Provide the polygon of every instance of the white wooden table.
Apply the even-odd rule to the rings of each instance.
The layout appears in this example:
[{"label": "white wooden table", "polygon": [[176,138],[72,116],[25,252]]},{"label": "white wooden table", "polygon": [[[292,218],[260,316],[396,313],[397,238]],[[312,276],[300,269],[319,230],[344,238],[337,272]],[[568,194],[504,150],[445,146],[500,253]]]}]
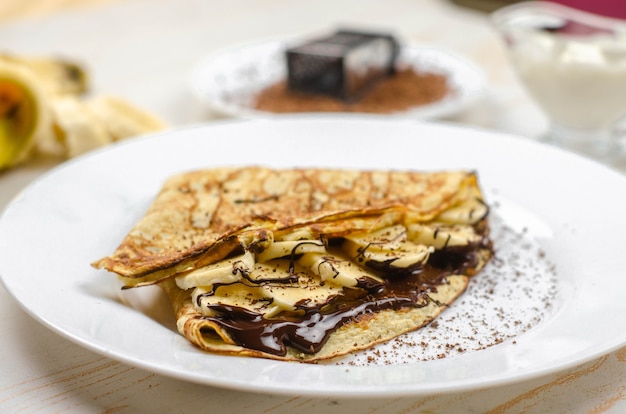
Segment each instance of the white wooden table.
[{"label": "white wooden table", "polygon": [[[189,72],[194,64],[214,50],[245,41],[288,34],[302,34],[334,28],[337,24],[348,23],[390,28],[405,40],[445,48],[473,60],[484,69],[488,83],[488,92],[477,105],[448,121],[523,135],[533,139],[546,130],[546,120],[520,87],[511,70],[498,37],[489,24],[485,14],[457,7],[444,0],[333,1],[329,0],[291,2],[279,0],[249,0],[238,2],[191,0],[137,0],[90,8],[80,8],[46,16],[9,22],[0,19],[0,48],[21,53],[65,55],[83,61],[91,72],[95,93],[106,92],[124,97],[158,114],[175,126],[210,121],[210,116],[192,100],[187,85]],[[219,389],[184,382],[132,367],[86,350],[41,326],[22,310],[4,288],[0,286],[0,413],[37,413],[66,412],[95,413],[181,412],[312,413],[402,413],[447,412],[516,413],[520,412],[581,413],[626,413],[626,347],[575,368],[511,385],[457,394],[433,396],[361,400],[266,395]],[[4,207],[23,187],[53,166],[53,162],[37,161],[0,174],[0,207]]]}]

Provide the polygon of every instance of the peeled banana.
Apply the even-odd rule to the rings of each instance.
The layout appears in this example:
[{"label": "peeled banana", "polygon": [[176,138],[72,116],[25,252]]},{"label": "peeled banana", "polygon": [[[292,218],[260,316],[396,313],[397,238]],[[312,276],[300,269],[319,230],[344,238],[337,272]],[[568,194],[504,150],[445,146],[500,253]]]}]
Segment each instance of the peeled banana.
[{"label": "peeled banana", "polygon": [[95,115],[90,112],[80,99],[72,96],[54,98],[51,104],[53,120],[56,130],[55,138],[59,143],[64,153],[60,154],[70,158],[86,152],[109,144],[113,141],[102,122]]},{"label": "peeled banana", "polygon": [[87,72],[79,64],[59,59],[37,58],[0,54],[0,170],[11,167],[25,160],[36,151],[40,153],[57,157],[70,158],[116,141],[166,128],[166,124],[157,117],[120,98],[103,96],[87,99],[82,95],[89,89]]},{"label": "peeled banana", "polygon": [[89,100],[80,99],[74,96],[57,96],[50,101],[52,115],[54,134],[49,134],[40,141],[38,149],[43,153],[70,158],[123,139],[165,129],[167,125],[154,116],[119,98],[107,97],[100,97]]},{"label": "peeled banana", "polygon": [[109,96],[100,96],[86,102],[87,109],[90,111],[104,123],[109,134],[112,140],[116,141],[147,133],[162,130],[168,126],[161,119],[147,112],[120,98]]}]

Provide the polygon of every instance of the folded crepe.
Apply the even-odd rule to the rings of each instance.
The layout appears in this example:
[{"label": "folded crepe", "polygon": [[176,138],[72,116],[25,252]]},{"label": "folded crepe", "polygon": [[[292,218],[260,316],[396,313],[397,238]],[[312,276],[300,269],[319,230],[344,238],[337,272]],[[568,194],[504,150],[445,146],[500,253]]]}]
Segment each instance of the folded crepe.
[{"label": "folded crepe", "polygon": [[177,317],[178,331],[198,347],[211,352],[309,362],[332,358],[372,346],[427,325],[465,290],[470,277],[480,271],[493,256],[487,219],[489,210],[483,199],[475,173],[468,171],[418,172],[410,171],[363,171],[336,169],[273,169],[261,167],[219,168],[185,173],[169,178],[143,218],[134,226],[113,254],[94,262],[93,266],[115,272],[127,288],[158,284],[168,293]]}]

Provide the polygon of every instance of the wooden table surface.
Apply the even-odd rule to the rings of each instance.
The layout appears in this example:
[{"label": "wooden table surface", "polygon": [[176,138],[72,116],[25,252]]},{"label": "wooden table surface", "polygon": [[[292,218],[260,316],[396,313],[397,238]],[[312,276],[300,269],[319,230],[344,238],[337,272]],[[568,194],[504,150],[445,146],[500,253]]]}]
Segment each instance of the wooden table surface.
[{"label": "wooden table surface", "polygon": [[[488,93],[477,105],[447,121],[536,138],[548,125],[540,110],[529,99],[514,76],[500,44],[484,13],[460,7],[444,0],[410,0],[333,2],[329,0],[293,2],[285,0],[248,0],[241,2],[186,0],[3,0],[0,4],[0,48],[31,54],[63,54],[83,60],[93,74],[93,91],[120,95],[162,116],[174,127],[213,120],[206,110],[189,104],[187,77],[192,66],[210,52],[229,45],[270,36],[317,31],[345,21],[391,26],[407,40],[449,49],[481,64],[488,82]],[[576,367],[553,374],[498,387],[453,394],[414,397],[366,399],[318,398],[248,393],[196,385],[126,365],[83,348],[43,327],[19,307],[4,287],[0,286],[0,413],[50,413],[55,412],[110,413],[167,412],[332,413],[626,413],[626,347]],[[57,164],[39,160],[0,174],[0,208],[4,207],[25,186]]]}]

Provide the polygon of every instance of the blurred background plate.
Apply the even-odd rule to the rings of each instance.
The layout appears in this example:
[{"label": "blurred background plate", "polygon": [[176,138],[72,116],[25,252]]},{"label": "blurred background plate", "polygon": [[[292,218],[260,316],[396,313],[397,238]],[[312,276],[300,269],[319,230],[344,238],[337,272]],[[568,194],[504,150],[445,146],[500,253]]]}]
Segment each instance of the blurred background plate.
[{"label": "blurred background plate", "polygon": [[[272,113],[256,110],[254,106],[255,96],[266,88],[286,78],[287,72],[284,51],[292,45],[300,43],[298,39],[269,40],[245,44],[224,49],[209,56],[196,65],[191,74],[190,84],[193,94],[216,115],[223,116],[248,117],[271,116]],[[395,113],[419,119],[437,119],[457,114],[471,106],[485,91],[485,78],[481,70],[470,61],[452,53],[439,48],[403,45],[400,51],[398,65],[407,65],[418,71],[446,75],[451,91],[442,99],[433,103],[415,107],[407,111]]]}]

